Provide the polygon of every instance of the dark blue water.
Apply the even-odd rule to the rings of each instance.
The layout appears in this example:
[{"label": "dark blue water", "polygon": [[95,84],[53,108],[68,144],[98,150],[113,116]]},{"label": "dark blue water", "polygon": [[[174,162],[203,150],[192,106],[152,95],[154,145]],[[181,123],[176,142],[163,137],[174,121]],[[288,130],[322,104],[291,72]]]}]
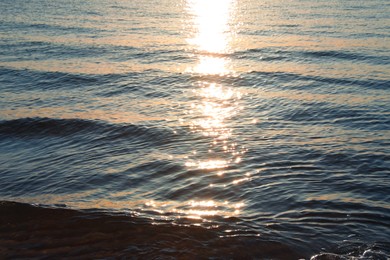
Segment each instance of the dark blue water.
[{"label": "dark blue water", "polygon": [[259,1],[249,0],[73,1],[14,1],[2,0],[0,8],[0,202],[0,258],[73,258],[100,258],[121,257],[150,258],[321,259],[390,259],[390,4],[386,1]]}]

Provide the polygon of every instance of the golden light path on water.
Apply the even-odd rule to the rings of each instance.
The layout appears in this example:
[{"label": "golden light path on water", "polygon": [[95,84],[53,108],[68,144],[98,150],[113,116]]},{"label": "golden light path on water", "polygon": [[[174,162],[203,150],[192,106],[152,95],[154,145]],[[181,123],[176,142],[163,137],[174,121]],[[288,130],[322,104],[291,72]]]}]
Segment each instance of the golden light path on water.
[{"label": "golden light path on water", "polygon": [[206,0],[189,0],[188,3],[189,12],[194,16],[193,24],[197,31],[196,37],[188,39],[188,43],[197,45],[197,49],[200,51],[204,51],[214,53],[221,53],[226,51],[228,46],[228,38],[230,31],[229,24],[233,0],[216,0],[212,1]]},{"label": "golden light path on water", "polygon": [[189,71],[204,74],[226,74],[230,72],[227,67],[228,59],[222,55],[229,51],[229,42],[232,35],[232,31],[229,25],[232,17],[234,0],[216,0],[212,1],[202,0],[187,0],[188,12],[193,18],[192,24],[196,32],[193,36],[187,39],[187,41],[190,45],[195,46],[199,61],[195,68],[190,68]]},{"label": "golden light path on water", "polygon": [[[241,109],[240,101],[242,94],[232,87],[228,87],[216,81],[200,81],[193,87],[191,95],[197,98],[191,104],[188,111],[190,118],[188,123],[194,133],[201,134],[211,140],[207,151],[194,149],[185,164],[190,169],[203,170],[212,174],[216,174],[219,178],[224,178],[224,170],[231,165],[240,163],[242,155],[245,153],[245,149],[241,148],[237,142],[232,139],[233,132],[231,124],[233,117],[237,116]],[[229,70],[228,46],[234,32],[230,26],[234,9],[234,0],[187,0],[187,11],[192,19],[193,32],[187,40],[198,60],[197,65],[188,67],[186,72],[203,75],[217,75],[222,76],[233,72]],[[179,212],[193,219],[201,219],[207,216],[232,216],[240,213],[240,209],[245,205],[241,202],[233,203],[226,201],[203,200],[199,201],[193,200],[188,203],[186,210]],[[232,185],[236,185],[243,181],[248,180],[248,176],[233,181]],[[209,187],[214,187],[211,182]]]}]

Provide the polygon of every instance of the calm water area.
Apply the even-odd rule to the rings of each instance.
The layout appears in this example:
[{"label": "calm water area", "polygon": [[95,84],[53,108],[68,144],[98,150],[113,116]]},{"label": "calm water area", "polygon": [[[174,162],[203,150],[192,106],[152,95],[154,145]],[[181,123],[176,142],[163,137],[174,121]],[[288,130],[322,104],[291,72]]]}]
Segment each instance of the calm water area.
[{"label": "calm water area", "polygon": [[163,259],[390,259],[390,2],[386,0],[359,1],[323,0],[87,0],[0,0],[0,258],[58,258],[91,259],[122,258]]}]

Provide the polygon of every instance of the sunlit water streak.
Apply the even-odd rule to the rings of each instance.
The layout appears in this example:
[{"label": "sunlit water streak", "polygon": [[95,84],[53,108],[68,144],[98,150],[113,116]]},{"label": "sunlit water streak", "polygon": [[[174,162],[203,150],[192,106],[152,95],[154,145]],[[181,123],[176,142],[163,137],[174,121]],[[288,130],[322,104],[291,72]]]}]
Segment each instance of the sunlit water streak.
[{"label": "sunlit water streak", "polygon": [[193,68],[191,67],[186,71],[204,74],[224,74],[231,73],[228,67],[229,60],[222,54],[227,54],[231,51],[229,43],[234,32],[230,26],[232,19],[232,15],[234,8],[234,0],[200,1],[193,1],[189,0],[187,3],[187,10],[190,16],[192,16],[192,23],[194,31],[187,40],[190,45],[195,47],[194,51],[198,59],[198,64]]},{"label": "sunlit water streak", "polygon": [[[188,112],[191,117],[190,122],[182,121],[185,124],[189,124],[193,133],[200,133],[209,139],[208,148],[200,150],[193,150],[191,155],[188,156],[188,160],[185,164],[189,169],[208,170],[222,170],[230,166],[240,162],[244,151],[232,137],[233,133],[231,118],[238,116],[242,108],[239,102],[242,96],[240,92],[231,87],[211,81],[198,81],[193,86],[192,93],[195,97]],[[228,68],[229,59],[223,55],[229,53],[229,42],[233,32],[230,24],[232,20],[231,16],[233,12],[234,1],[220,0],[222,1],[188,1],[186,6],[188,13],[192,19],[191,23],[194,31],[186,41],[195,49],[193,51],[199,61],[195,67],[189,67],[186,71],[192,73],[196,73],[202,75],[216,75],[233,74]],[[219,171],[215,173],[221,177],[224,173]],[[199,212],[200,216],[205,215],[200,211],[193,211],[193,213]],[[233,213],[240,213],[236,209]],[[213,187],[212,182],[208,186]]]},{"label": "sunlit water streak", "polygon": [[7,237],[0,242],[0,251],[12,258],[41,256],[43,251],[53,258],[72,256],[90,258],[103,258],[140,255],[150,258],[167,257],[243,258],[300,259],[324,252],[336,253],[341,256],[384,259],[389,258],[389,152],[390,120],[388,20],[390,11],[387,2],[378,0],[368,2],[340,1],[254,1],[250,0],[182,1],[58,1],[36,0],[28,2],[7,0],[0,3],[0,148],[0,199],[36,204],[37,208],[18,204],[0,203],[0,223],[9,223],[3,230]]}]

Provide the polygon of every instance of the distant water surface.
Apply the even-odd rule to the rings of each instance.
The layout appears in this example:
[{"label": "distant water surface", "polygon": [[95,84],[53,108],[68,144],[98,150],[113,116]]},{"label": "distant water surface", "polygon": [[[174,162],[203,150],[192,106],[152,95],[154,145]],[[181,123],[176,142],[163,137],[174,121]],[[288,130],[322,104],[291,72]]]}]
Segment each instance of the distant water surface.
[{"label": "distant water surface", "polygon": [[363,259],[390,259],[390,2],[384,0],[362,1],[197,0],[95,1],[2,0],[0,4],[0,198],[0,254],[6,258],[59,256],[95,258],[134,256],[142,258],[169,257],[188,258],[199,257],[212,258],[323,259],[330,256]]}]

